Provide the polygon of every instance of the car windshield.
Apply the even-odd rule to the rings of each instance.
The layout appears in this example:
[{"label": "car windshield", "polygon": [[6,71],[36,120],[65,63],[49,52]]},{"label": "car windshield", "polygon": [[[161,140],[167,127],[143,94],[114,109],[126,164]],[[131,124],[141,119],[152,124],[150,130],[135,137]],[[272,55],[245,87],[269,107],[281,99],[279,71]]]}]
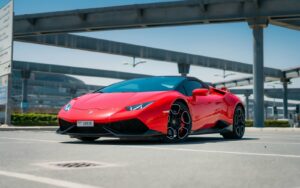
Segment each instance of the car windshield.
[{"label": "car windshield", "polygon": [[121,82],[111,85],[96,91],[96,92],[105,93],[127,92],[141,92],[160,91],[165,91],[174,90],[179,83],[186,78],[181,77],[177,77],[173,76],[175,77],[151,77],[134,79]]}]

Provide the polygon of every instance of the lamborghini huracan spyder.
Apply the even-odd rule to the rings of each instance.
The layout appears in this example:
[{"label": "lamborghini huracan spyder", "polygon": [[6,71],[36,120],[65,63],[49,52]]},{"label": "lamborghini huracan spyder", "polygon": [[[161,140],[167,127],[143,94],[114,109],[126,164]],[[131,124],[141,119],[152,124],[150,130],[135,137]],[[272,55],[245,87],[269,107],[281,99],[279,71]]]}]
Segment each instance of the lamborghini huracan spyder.
[{"label": "lamborghini huracan spyder", "polygon": [[136,138],[137,137],[159,137],[169,141],[181,141],[186,139],[189,135],[213,133],[220,133],[225,139],[241,139],[245,131],[245,109],[239,98],[232,94],[225,88],[221,89],[217,89],[209,85],[202,81],[192,77],[170,76],[159,76],[134,79],[121,82],[105,87],[94,92],[73,99],[60,110],[58,117],[60,126],[56,133],[67,135],[85,141],[92,141],[102,137]]}]

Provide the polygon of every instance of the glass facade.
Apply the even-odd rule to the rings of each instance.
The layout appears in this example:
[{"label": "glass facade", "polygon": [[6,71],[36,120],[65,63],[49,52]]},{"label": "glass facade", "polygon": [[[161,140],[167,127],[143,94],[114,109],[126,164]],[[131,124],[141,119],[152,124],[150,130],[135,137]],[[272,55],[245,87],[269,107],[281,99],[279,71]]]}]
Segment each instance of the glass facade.
[{"label": "glass facade", "polygon": [[[75,97],[92,91],[98,89],[95,87],[90,90],[91,86],[88,86],[82,81],[73,77],[61,74],[46,73],[32,72],[28,79],[27,92],[28,109],[25,111],[30,112],[38,112],[53,113],[57,113],[59,109],[71,99]],[[15,70],[12,77],[13,82],[11,94],[11,98],[12,102],[13,112],[21,112],[22,92],[22,80],[21,71],[17,71]]]}]

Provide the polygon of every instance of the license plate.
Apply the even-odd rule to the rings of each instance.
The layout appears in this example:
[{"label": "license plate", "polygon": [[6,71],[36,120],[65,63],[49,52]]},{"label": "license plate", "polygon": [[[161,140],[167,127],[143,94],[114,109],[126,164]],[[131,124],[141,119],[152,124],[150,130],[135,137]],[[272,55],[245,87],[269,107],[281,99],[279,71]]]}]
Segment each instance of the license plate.
[{"label": "license plate", "polygon": [[94,127],[94,121],[77,121],[77,127]]}]

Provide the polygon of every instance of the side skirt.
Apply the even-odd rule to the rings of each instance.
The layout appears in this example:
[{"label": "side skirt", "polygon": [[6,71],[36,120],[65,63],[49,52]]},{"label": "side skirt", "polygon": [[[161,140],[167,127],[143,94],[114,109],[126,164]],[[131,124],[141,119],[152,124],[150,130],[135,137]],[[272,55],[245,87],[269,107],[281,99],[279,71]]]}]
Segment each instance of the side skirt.
[{"label": "side skirt", "polygon": [[221,134],[227,132],[231,132],[233,131],[233,127],[232,125],[227,123],[227,122],[221,120],[217,122],[215,126],[211,128],[207,128],[203,129],[203,128],[193,131],[190,133],[191,135],[208,134],[220,133]]}]

